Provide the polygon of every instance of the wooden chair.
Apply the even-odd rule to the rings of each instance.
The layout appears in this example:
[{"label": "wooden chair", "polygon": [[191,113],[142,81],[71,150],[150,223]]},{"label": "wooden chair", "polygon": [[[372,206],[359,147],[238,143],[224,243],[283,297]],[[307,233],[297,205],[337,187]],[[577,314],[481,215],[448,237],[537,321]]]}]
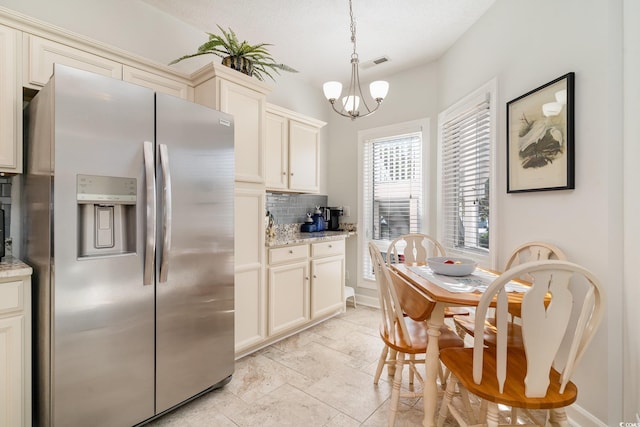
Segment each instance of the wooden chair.
[{"label": "wooden chair", "polygon": [[[429,257],[447,256],[444,246],[434,238],[428,235],[419,233],[412,233],[399,236],[391,242],[387,250],[386,260],[388,265],[392,263],[426,264]],[[458,307],[447,307],[445,310],[445,317],[451,318],[455,315],[461,316],[470,314],[467,309]]]},{"label": "wooden chair", "polygon": [[403,263],[426,264],[427,258],[439,256],[445,256],[445,248],[435,239],[429,235],[417,233],[412,233],[399,236],[391,242],[388,248],[386,258],[387,264],[396,263]]},{"label": "wooden chair", "polygon": [[[527,262],[547,260],[551,259],[566,260],[567,258],[561,249],[554,245],[543,242],[530,242],[522,245],[515,249],[510,256],[505,266],[504,271],[508,270],[513,267]],[[453,319],[457,332],[463,337],[467,334],[474,336],[475,324],[473,319],[469,316],[454,316]],[[520,325],[513,320],[509,325],[509,329],[507,333],[508,341],[508,346],[522,347],[522,337]],[[495,319],[490,318],[485,322],[484,335],[485,344],[495,346],[496,339],[495,328]],[[520,307],[511,305],[508,310],[512,320],[520,317]]]},{"label": "wooden chair", "polygon": [[[381,253],[374,243],[370,241],[369,250],[375,274],[379,297],[382,320],[380,327],[380,335],[384,343],[384,347],[381,354],[374,379],[374,384],[378,384],[381,373],[385,364],[394,363],[395,367],[388,423],[389,427],[394,425],[400,397],[422,397],[422,391],[401,392],[403,368],[406,360],[406,355],[411,356],[408,361],[410,376],[410,385],[412,385],[414,376],[422,383],[422,376],[416,369],[416,365],[423,364],[428,342],[427,326],[426,321],[416,321],[404,315],[398,296],[392,283],[391,274],[385,262]],[[438,341],[440,348],[463,347],[463,341],[449,328],[444,326]],[[390,350],[395,350],[397,357],[391,360],[386,359]]]},{"label": "wooden chair", "polygon": [[[604,307],[604,295],[599,281],[593,274],[581,266],[566,261],[546,260],[519,265],[502,274],[485,291],[476,310],[474,346],[470,348],[450,348],[442,350],[440,356],[442,362],[451,372],[437,422],[441,427],[450,412],[461,426],[468,424],[452,402],[457,383],[471,393],[488,402],[486,414],[486,425],[490,427],[498,426],[498,404],[519,408],[547,410],[547,420],[536,420],[537,425],[544,425],[547,421],[552,425],[569,426],[564,408],[576,400],[578,387],[570,381],[575,369],[602,320]],[[521,316],[523,348],[507,347],[508,303],[504,287],[510,280],[519,278],[524,275],[528,277],[532,285],[523,298]],[[496,325],[497,335],[495,347],[486,347],[483,338],[483,328],[489,305],[496,299]],[[547,303],[550,294],[552,303]]]}]

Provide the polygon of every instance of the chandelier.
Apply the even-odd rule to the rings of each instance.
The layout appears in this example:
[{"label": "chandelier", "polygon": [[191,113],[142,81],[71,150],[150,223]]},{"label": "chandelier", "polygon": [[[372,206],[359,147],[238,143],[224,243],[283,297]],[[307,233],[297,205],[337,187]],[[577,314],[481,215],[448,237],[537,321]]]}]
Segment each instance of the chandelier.
[{"label": "chandelier", "polygon": [[[336,108],[336,101],[340,96],[342,92],[342,83],[335,81],[331,81],[324,83],[323,88],[324,95],[331,104],[334,111],[342,116],[351,118],[352,121],[359,117],[365,117],[374,113],[378,108],[387,94],[389,86],[388,82],[384,81],[375,81],[371,83],[369,88],[372,97],[376,103],[375,107],[372,110],[367,104],[363,96],[359,76],[359,62],[358,55],[356,51],[356,29],[353,15],[352,4],[352,0],[349,1],[351,40],[353,47],[353,52],[351,56],[351,77],[349,87],[346,94],[342,99],[341,105],[341,109]],[[363,111],[359,111],[360,103],[363,107]]]}]

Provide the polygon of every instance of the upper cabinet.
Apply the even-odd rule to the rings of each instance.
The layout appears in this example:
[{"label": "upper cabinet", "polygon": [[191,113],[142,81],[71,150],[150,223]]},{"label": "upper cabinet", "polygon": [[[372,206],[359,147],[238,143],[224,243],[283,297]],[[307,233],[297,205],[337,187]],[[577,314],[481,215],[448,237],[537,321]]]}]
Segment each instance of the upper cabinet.
[{"label": "upper cabinet", "polygon": [[24,34],[23,46],[25,50],[24,55],[24,79],[23,83],[25,87],[38,88],[45,85],[49,80],[53,72],[53,64],[58,63],[102,75],[113,77],[117,79],[122,79],[122,64],[94,54],[50,40],[28,34]]},{"label": "upper cabinet", "polygon": [[266,124],[266,190],[286,191],[310,193],[317,193],[319,189],[320,130],[326,123],[268,103],[267,107]]},{"label": "upper cabinet", "polygon": [[147,87],[155,91],[175,96],[184,99],[193,100],[193,88],[186,83],[178,80],[127,65],[123,65],[123,80]]},{"label": "upper cabinet", "polygon": [[230,114],[234,116],[235,168],[236,181],[265,185],[265,168],[264,164],[265,144],[265,114],[266,94],[272,90],[269,86],[255,79],[224,66],[216,64],[211,64],[200,69],[194,77],[194,101]]},{"label": "upper cabinet", "polygon": [[16,142],[21,139],[22,119],[22,90],[19,84],[18,73],[20,69],[17,62],[21,32],[0,25],[0,172],[17,173],[22,172],[22,147]]}]

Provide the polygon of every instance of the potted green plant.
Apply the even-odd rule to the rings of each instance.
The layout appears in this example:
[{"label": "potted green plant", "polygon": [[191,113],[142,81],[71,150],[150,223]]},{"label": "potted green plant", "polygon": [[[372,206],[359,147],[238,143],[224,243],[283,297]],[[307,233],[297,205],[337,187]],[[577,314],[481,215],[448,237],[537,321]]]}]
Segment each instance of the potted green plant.
[{"label": "potted green plant", "polygon": [[172,61],[169,66],[185,59],[207,54],[213,54],[222,58],[222,64],[250,76],[254,76],[258,79],[262,81],[265,75],[276,81],[271,73],[274,70],[278,75],[280,70],[290,72],[298,72],[298,71],[284,64],[278,63],[274,60],[266,48],[266,46],[271,46],[271,44],[263,43],[252,45],[245,41],[240,42],[232,29],[226,31],[219,25],[217,25],[223,35],[207,33],[209,37],[208,41],[201,45],[196,53],[186,55]]}]

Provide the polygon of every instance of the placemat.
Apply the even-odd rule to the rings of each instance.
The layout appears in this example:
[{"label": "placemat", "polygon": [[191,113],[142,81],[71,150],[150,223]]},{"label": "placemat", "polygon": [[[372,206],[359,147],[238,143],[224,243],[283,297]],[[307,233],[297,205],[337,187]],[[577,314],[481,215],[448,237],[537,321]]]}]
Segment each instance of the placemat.
[{"label": "placemat", "polygon": [[[406,266],[409,270],[450,292],[484,292],[491,283],[496,279],[497,275],[483,270],[477,269],[471,274],[466,276],[448,276],[434,273],[428,266]],[[526,292],[529,288],[516,282],[511,281],[505,285],[505,291],[510,292],[518,292],[522,293]]]}]

